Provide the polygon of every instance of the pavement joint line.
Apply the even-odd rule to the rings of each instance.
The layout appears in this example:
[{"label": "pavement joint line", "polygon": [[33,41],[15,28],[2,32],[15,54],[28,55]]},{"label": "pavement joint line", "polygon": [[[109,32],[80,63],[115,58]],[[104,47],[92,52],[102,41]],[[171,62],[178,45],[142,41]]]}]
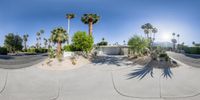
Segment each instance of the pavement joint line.
[{"label": "pavement joint line", "polygon": [[111,76],[112,84],[114,89],[119,95],[130,98],[144,99],[163,99],[159,97],[147,97],[133,96],[127,95],[119,91],[116,86],[114,81],[113,72],[111,72]]},{"label": "pavement joint line", "polygon": [[56,96],[50,99],[51,100],[58,100],[58,99],[60,96],[61,89],[63,85],[62,85],[61,81],[58,81],[58,91]]},{"label": "pavement joint line", "polygon": [[[166,99],[174,99],[187,98],[195,97],[200,95],[200,91],[197,93],[192,95],[182,96],[177,96],[169,97],[170,96],[166,97],[168,96],[164,96],[161,98]],[[180,61],[170,56],[171,59],[176,61],[183,66],[187,67],[188,68],[192,67],[188,65],[187,64],[183,63]]]},{"label": "pavement joint line", "polygon": [[160,98],[162,98],[162,93],[161,82],[161,78],[162,74],[159,78],[159,86],[160,92],[159,90],[160,94]]},{"label": "pavement joint line", "polygon": [[0,94],[2,94],[6,87],[8,78],[8,73],[7,71],[5,78],[5,82],[3,87],[0,91]]}]

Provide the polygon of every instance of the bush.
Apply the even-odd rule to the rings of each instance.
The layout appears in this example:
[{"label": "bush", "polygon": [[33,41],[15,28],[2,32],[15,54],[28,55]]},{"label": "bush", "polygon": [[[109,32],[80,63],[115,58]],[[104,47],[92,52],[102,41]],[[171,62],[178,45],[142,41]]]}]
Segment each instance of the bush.
[{"label": "bush", "polygon": [[93,47],[93,37],[89,35],[88,36],[86,32],[79,31],[77,32],[76,32],[72,38],[72,46],[75,51],[82,51],[87,52],[87,53],[91,51]]},{"label": "bush", "polygon": [[161,57],[166,57],[169,56],[165,53],[162,53],[158,56]]},{"label": "bush", "polygon": [[8,52],[6,48],[4,47],[0,47],[0,55],[7,55]]},{"label": "bush", "polygon": [[104,41],[101,42],[96,44],[99,46],[107,46],[108,44],[108,42]]},{"label": "bush", "polygon": [[33,53],[47,53],[48,51],[48,49],[42,48],[37,48],[39,49],[34,48],[30,48],[26,50],[28,51],[26,52]]},{"label": "bush", "polygon": [[185,52],[185,53],[192,54],[200,54],[200,47],[190,47],[184,46],[183,49]]},{"label": "bush", "polygon": [[35,48],[30,48],[26,50],[28,51],[26,52],[32,53],[36,53]]},{"label": "bush", "polygon": [[47,53],[48,51],[48,49],[42,48],[37,48],[39,49],[35,49],[36,53]]},{"label": "bush", "polygon": [[55,58],[56,55],[54,50],[51,48],[48,50],[48,54],[49,58]]},{"label": "bush", "polygon": [[139,36],[135,35],[136,36],[131,37],[128,42],[128,45],[132,54],[134,54],[136,56],[140,56],[146,54],[148,51],[148,46],[150,42],[149,41],[149,40]]},{"label": "bush", "polygon": [[73,46],[71,45],[66,45],[63,47],[64,51],[68,52],[66,51],[74,51]]}]

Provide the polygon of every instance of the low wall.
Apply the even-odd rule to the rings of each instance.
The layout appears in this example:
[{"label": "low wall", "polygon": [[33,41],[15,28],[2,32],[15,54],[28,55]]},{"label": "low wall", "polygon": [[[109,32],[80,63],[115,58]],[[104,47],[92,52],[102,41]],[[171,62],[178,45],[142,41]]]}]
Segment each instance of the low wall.
[{"label": "low wall", "polygon": [[101,46],[103,47],[99,47],[98,51],[102,52],[103,54],[110,55],[127,55],[128,53],[128,48],[123,46]]}]

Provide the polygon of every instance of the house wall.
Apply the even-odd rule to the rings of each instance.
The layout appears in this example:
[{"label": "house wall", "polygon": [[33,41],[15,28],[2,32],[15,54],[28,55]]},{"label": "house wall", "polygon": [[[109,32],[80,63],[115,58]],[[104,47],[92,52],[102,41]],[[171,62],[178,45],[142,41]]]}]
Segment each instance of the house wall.
[{"label": "house wall", "polygon": [[117,46],[103,46],[105,47],[100,47],[98,50],[102,52],[103,54],[110,55],[127,55],[128,53],[128,48]]}]

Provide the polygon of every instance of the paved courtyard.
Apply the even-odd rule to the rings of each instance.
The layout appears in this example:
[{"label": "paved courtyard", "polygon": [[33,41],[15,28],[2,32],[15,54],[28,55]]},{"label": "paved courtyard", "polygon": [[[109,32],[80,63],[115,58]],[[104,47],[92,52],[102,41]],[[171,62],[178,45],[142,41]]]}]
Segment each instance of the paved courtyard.
[{"label": "paved courtyard", "polygon": [[95,62],[91,64],[86,65],[78,69],[63,71],[51,71],[43,70],[38,68],[39,64],[28,67],[17,69],[0,69],[0,100],[200,100],[200,78],[198,77],[200,74],[200,68],[187,65],[179,61],[180,66],[176,68],[165,68],[161,69],[155,68],[151,68],[139,65],[133,64],[125,59],[121,56],[113,56],[104,58],[107,60],[100,60]]}]

